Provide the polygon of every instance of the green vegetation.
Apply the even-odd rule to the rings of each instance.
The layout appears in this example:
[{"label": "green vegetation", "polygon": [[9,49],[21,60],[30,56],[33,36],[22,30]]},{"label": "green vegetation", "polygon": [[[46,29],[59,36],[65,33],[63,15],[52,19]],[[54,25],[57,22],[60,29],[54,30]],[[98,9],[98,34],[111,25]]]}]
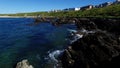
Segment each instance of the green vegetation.
[{"label": "green vegetation", "polygon": [[50,13],[51,16],[58,16],[63,17],[63,16],[67,17],[65,16],[70,17],[120,17],[120,4],[115,4],[117,5],[113,5],[101,8],[94,8],[90,10],[85,10],[81,11],[83,10],[79,11],[75,11],[63,12]]},{"label": "green vegetation", "polygon": [[113,5],[102,8],[95,8],[87,11],[83,11],[81,15],[82,16],[86,16],[90,17],[94,16],[95,17],[120,17],[120,4],[115,4],[117,5]]},{"label": "green vegetation", "polygon": [[35,16],[39,15],[43,16],[47,16],[62,17],[120,17],[120,4],[116,4],[114,5],[113,5],[101,8],[94,8],[90,10],[86,10],[76,11],[68,11],[54,12],[38,12],[24,13],[10,14],[1,14],[2,17],[3,15],[6,16],[4,15],[11,16],[25,16],[23,15],[31,16]]}]

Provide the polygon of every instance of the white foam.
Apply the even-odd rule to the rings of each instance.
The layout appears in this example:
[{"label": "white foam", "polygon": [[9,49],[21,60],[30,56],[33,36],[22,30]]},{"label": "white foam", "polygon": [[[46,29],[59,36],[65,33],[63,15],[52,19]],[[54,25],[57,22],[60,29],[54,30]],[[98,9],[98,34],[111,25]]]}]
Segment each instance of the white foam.
[{"label": "white foam", "polygon": [[83,37],[82,33],[80,36],[80,34],[76,34],[76,38],[78,38],[78,39]]},{"label": "white foam", "polygon": [[85,29],[82,29],[80,32],[88,34],[89,33],[95,33],[97,31],[89,31]]},{"label": "white foam", "polygon": [[81,32],[87,32],[87,30],[83,29],[81,30],[79,31]]},{"label": "white foam", "polygon": [[[70,39],[70,44],[71,44],[79,39],[83,37],[83,34],[76,33],[79,32],[77,30],[73,30],[69,29],[67,30],[70,31],[72,39]],[[81,30],[83,31],[79,31],[82,32],[85,32],[85,30]]]},{"label": "white foam", "polygon": [[68,31],[73,32],[75,32],[76,34],[77,30],[69,29],[68,29]]},{"label": "white foam", "polygon": [[63,51],[64,50],[56,50],[50,53],[49,54],[49,58],[53,61],[57,63],[58,61],[58,59],[57,59],[59,56]]},{"label": "white foam", "polygon": [[75,30],[69,29],[67,30],[70,31],[71,36],[70,34],[71,38],[68,40],[70,40],[70,44],[71,44],[84,36],[84,34],[95,33],[97,31],[89,31],[83,28],[84,29],[79,30]]},{"label": "white foam", "polygon": [[54,51],[50,52],[52,51],[48,51],[48,57],[43,58],[46,60],[48,60],[48,64],[50,64],[50,65],[54,67],[52,68],[62,68],[62,65],[60,60],[59,59],[60,54],[65,50],[56,50]]},{"label": "white foam", "polygon": [[70,41],[72,42],[70,42],[71,44],[84,36],[81,34],[82,35],[78,34],[74,34],[76,35],[72,38],[74,39]]}]

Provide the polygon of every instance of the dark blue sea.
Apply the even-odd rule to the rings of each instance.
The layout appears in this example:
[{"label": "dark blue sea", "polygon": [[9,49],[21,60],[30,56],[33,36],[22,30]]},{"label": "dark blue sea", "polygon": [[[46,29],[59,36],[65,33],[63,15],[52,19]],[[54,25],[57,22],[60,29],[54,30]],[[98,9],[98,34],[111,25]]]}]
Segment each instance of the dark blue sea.
[{"label": "dark blue sea", "polygon": [[75,25],[71,24],[69,24],[58,26],[54,26],[48,22],[45,23],[45,22],[39,24],[33,25],[28,25],[34,23],[34,19],[30,18],[0,18],[0,68],[15,68],[16,63],[25,59],[27,59],[34,68],[52,68],[54,67],[50,60],[49,56],[55,51],[60,51],[64,49],[68,44],[68,41],[66,40],[69,33],[68,29],[74,29],[76,28]]}]

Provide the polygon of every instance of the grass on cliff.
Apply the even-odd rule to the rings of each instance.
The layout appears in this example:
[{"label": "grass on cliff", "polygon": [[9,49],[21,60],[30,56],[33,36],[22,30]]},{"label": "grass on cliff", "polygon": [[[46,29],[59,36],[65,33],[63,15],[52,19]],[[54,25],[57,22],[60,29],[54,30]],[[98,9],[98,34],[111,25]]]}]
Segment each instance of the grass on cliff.
[{"label": "grass on cliff", "polygon": [[24,16],[25,14],[29,16],[35,16],[39,15],[43,16],[47,16],[62,17],[120,17],[120,4],[116,4],[114,5],[113,5],[101,8],[94,8],[90,10],[86,10],[76,11],[68,11],[54,12],[39,12],[25,13],[10,14],[4,14],[2,15],[15,16]]},{"label": "grass on cliff", "polygon": [[49,15],[54,16],[58,16],[63,17],[61,16],[70,17],[120,17],[120,4],[117,4],[113,5],[101,8],[94,8],[90,10],[85,10],[81,11],[83,10],[79,11],[75,11],[63,12],[49,13]]}]

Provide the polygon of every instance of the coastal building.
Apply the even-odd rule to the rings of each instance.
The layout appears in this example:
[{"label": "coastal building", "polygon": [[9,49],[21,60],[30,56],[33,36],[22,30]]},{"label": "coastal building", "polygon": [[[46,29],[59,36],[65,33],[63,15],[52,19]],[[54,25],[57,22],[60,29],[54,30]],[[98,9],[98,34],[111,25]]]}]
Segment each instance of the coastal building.
[{"label": "coastal building", "polygon": [[102,7],[104,7],[112,5],[112,3],[110,2],[106,2],[102,4]]},{"label": "coastal building", "polygon": [[69,9],[65,8],[67,9],[63,9],[62,11],[69,11]]},{"label": "coastal building", "polygon": [[79,9],[81,10],[89,10],[93,8],[93,5],[86,5],[88,6],[84,6]]},{"label": "coastal building", "polygon": [[79,11],[81,9],[79,8],[65,8],[67,9],[63,9],[63,11]]},{"label": "coastal building", "polygon": [[69,8],[69,11],[79,11],[81,9],[79,8]]},{"label": "coastal building", "polygon": [[94,6],[97,8],[99,8],[109,6],[113,4],[112,2],[107,2]]},{"label": "coastal building", "polygon": [[120,0],[117,0],[113,2],[106,2],[98,5],[92,6],[94,5],[89,5],[77,8],[68,8],[61,10],[53,10],[50,12],[54,12],[67,11],[74,11],[85,10],[89,10],[93,8],[100,8],[112,5],[113,4],[120,4]]},{"label": "coastal building", "polygon": [[75,8],[70,8],[67,10],[71,11],[75,11]]},{"label": "coastal building", "polygon": [[62,10],[52,10],[49,12],[60,12]]},{"label": "coastal building", "polygon": [[118,2],[120,2],[120,0],[115,0]]},{"label": "coastal building", "polygon": [[79,8],[75,8],[75,11],[79,11],[81,9]]},{"label": "coastal building", "polygon": [[117,0],[113,3],[116,4],[120,4],[120,0]]}]

